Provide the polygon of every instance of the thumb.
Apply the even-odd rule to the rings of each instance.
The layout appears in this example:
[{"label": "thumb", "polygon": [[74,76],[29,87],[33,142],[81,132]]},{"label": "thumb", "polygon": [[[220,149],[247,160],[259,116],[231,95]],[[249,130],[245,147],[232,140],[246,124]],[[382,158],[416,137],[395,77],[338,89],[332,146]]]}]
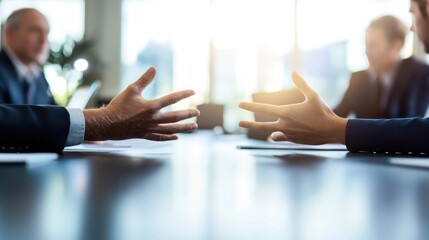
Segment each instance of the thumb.
[{"label": "thumb", "polygon": [[280,141],[288,141],[286,134],[285,134],[282,132],[273,132],[271,135],[272,140],[277,142]]},{"label": "thumb", "polygon": [[154,67],[150,67],[134,84],[139,93],[141,93],[153,80],[156,74],[156,70]]},{"label": "thumb", "polygon": [[292,75],[292,79],[295,85],[304,95],[306,99],[312,98],[314,96],[318,94],[307,84],[307,82],[296,72],[295,71]]}]

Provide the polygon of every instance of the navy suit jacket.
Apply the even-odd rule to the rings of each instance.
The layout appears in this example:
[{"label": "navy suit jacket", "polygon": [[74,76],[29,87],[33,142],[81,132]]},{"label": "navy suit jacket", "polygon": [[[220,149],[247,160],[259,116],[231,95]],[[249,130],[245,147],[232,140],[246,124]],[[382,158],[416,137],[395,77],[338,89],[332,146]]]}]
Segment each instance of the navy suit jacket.
[{"label": "navy suit jacket", "polygon": [[[27,93],[25,93],[23,88],[22,81],[19,81],[17,71],[10,58],[5,51],[0,51],[0,104],[27,104]],[[50,91],[49,86],[43,73],[39,77],[35,79],[35,88],[32,104],[47,105],[54,105],[56,104],[54,100]]]},{"label": "navy suit jacket", "polygon": [[377,118],[396,118],[419,117],[424,117],[429,104],[429,66],[413,58],[409,58],[403,60],[399,66],[389,95],[385,109],[379,109],[377,101],[377,87],[375,81],[371,80],[368,71],[361,71],[352,74],[349,86],[340,104],[333,110],[337,115],[342,117],[346,117],[351,113],[355,113],[357,118],[368,118],[372,119]]},{"label": "navy suit jacket", "polygon": [[0,104],[0,151],[5,152],[61,152],[65,146],[69,132],[70,124],[70,117],[68,111],[63,107],[49,106],[16,105]]},{"label": "navy suit jacket", "polygon": [[412,153],[416,154],[423,153],[429,154],[429,118],[405,118],[401,119],[381,119],[377,120],[373,119],[352,119],[348,121],[346,132],[346,143],[348,150],[353,152],[366,151],[372,152],[407,153]]}]

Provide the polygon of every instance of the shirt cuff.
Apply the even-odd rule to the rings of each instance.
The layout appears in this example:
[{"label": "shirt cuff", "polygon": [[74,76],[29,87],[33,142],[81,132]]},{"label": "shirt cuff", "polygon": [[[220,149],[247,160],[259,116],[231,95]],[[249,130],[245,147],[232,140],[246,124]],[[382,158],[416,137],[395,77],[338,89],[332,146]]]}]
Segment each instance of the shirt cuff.
[{"label": "shirt cuff", "polygon": [[66,142],[66,146],[71,146],[80,144],[84,141],[85,127],[85,122],[83,113],[81,109],[75,108],[67,108],[70,118],[70,124],[69,133]]}]

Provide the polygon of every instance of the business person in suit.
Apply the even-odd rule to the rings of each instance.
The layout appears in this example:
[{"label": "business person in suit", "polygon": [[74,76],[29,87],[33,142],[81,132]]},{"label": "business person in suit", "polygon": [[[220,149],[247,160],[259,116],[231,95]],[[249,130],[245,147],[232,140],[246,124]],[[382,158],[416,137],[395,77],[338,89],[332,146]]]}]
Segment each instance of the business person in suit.
[{"label": "business person in suit", "polygon": [[176,123],[180,121],[199,116],[199,111],[195,109],[188,109],[177,111],[161,112],[162,109],[195,94],[191,89],[173,93],[158,99],[150,100],[145,99],[141,96],[142,92],[154,79],[156,72],[155,68],[150,68],[142,77],[128,87],[111,101],[107,106],[99,109],[89,109],[85,110],[75,109],[67,109],[63,107],[53,106],[18,105],[8,105],[0,104],[0,151],[7,152],[61,152],[65,146],[80,144],[85,140],[92,141],[130,139],[128,138],[140,138],[157,141],[164,141],[175,140],[179,137],[175,133],[194,131],[198,126],[194,123]]},{"label": "business person in suit", "polygon": [[0,52],[0,104],[43,104],[56,105],[41,67],[46,61],[49,54],[49,44],[48,40],[49,26],[47,20],[44,15],[35,9],[27,8],[14,11],[7,19],[4,28],[4,37],[3,46]]},{"label": "business person in suit", "polygon": [[[302,103],[282,106],[254,103],[240,103],[240,107],[246,110],[261,114],[265,114],[278,117],[278,121],[265,123],[244,121],[239,122],[241,127],[273,132],[271,138],[276,141],[288,141],[305,144],[313,144],[338,143],[345,144],[350,151],[390,152],[415,153],[429,153],[429,118],[382,119],[349,119],[337,116],[325,103],[321,97],[310,87],[302,77],[295,73],[291,76],[294,83],[305,96],[306,100]],[[429,0],[411,0],[411,11],[414,16],[412,28],[424,44],[426,52],[429,52]]]},{"label": "business person in suit", "polygon": [[370,66],[367,70],[356,72],[352,74],[349,86],[340,103],[333,111],[340,117],[346,117],[353,113],[357,118],[391,118],[424,117],[429,104],[429,66],[412,57],[405,59],[401,59],[401,51],[404,45],[407,32],[405,25],[398,19],[392,16],[384,16],[373,21],[369,26],[366,33],[366,53]]}]

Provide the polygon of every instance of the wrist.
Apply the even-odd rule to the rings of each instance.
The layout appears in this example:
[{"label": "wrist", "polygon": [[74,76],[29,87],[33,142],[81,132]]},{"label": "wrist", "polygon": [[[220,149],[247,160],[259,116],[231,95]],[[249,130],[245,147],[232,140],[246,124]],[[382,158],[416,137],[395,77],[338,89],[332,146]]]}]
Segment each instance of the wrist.
[{"label": "wrist", "polygon": [[89,141],[101,141],[109,139],[108,132],[109,127],[112,123],[112,122],[108,114],[108,110],[105,108],[101,108],[99,109],[88,109],[83,111],[84,116],[85,120],[85,135],[84,140]]},{"label": "wrist", "polygon": [[346,131],[348,120],[347,118],[343,118],[339,117],[336,116],[336,118],[333,123],[333,134],[331,142],[345,144]]}]

